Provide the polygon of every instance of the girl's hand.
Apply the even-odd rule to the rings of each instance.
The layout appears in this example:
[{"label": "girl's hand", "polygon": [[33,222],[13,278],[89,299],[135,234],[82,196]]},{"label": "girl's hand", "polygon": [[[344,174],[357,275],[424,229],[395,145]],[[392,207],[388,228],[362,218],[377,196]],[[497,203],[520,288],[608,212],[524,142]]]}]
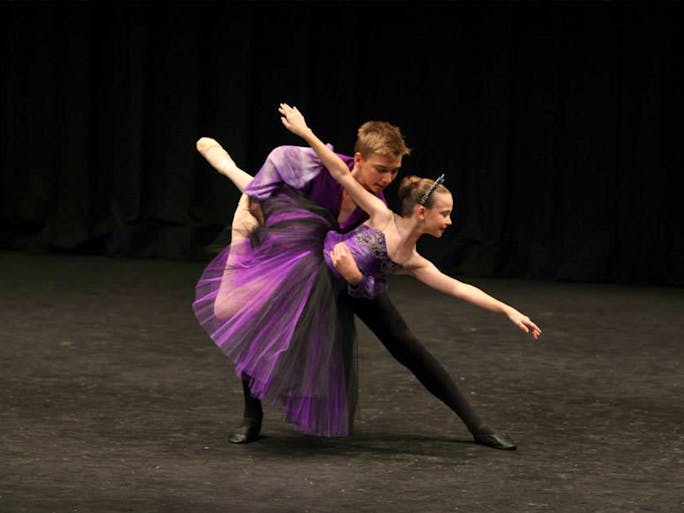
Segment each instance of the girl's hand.
[{"label": "girl's hand", "polygon": [[528,333],[536,340],[540,337],[541,331],[539,327],[526,316],[514,309],[510,309],[512,310],[506,313],[512,323],[519,327],[523,332]]},{"label": "girl's hand", "polygon": [[340,275],[349,283],[353,286],[358,285],[363,279],[363,275],[360,271],[347,245],[343,242],[338,242],[329,253],[333,265]]},{"label": "girl's hand", "polygon": [[281,115],[281,120],[284,126],[295,135],[302,137],[308,130],[305,120],[303,116],[296,107],[291,107],[285,103],[280,103],[278,110]]}]

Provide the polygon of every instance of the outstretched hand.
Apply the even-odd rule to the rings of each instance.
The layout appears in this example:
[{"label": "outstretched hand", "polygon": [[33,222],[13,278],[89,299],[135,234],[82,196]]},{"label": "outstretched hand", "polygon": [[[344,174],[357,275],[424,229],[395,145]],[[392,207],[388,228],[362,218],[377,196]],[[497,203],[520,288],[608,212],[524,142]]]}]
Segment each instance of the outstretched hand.
[{"label": "outstretched hand", "polygon": [[296,107],[291,107],[285,103],[280,103],[278,110],[281,115],[281,120],[284,126],[295,135],[302,136],[308,129],[304,117]]},{"label": "outstretched hand", "polygon": [[509,319],[524,332],[529,334],[536,340],[540,337],[541,331],[539,327],[526,316],[516,310],[512,310],[508,315]]}]

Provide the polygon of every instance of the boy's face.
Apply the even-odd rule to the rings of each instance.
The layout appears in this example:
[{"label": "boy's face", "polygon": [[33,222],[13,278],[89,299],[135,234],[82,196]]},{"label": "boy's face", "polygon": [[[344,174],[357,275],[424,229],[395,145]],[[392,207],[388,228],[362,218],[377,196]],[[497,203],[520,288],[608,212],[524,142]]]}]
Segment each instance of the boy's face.
[{"label": "boy's face", "polygon": [[402,161],[402,157],[389,157],[381,154],[373,153],[364,158],[358,151],[354,156],[354,163],[357,170],[355,177],[366,189],[375,194],[384,190],[396,177],[401,166]]}]

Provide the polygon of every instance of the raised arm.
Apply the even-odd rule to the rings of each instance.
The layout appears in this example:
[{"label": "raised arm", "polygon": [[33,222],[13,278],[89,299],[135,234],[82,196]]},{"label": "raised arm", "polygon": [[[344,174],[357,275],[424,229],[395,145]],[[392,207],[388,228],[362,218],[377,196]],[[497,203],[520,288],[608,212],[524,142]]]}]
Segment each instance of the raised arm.
[{"label": "raised arm", "polygon": [[368,214],[372,221],[374,217],[380,215],[387,216],[388,207],[377,197],[365,189],[351,174],[346,164],[329,148],[319,139],[307,125],[303,116],[296,107],[291,107],[283,102],[279,107],[279,111],[282,116],[281,121],[286,128],[306,141],[319,157],[328,171],[335,180],[342,185],[357,205]]},{"label": "raised arm", "polygon": [[503,313],[520,329],[537,340],[541,334],[540,328],[526,316],[512,307],[498,300],[476,287],[459,281],[442,273],[432,262],[416,254],[404,267],[405,272],[434,289],[470,303],[483,309],[498,313]]}]

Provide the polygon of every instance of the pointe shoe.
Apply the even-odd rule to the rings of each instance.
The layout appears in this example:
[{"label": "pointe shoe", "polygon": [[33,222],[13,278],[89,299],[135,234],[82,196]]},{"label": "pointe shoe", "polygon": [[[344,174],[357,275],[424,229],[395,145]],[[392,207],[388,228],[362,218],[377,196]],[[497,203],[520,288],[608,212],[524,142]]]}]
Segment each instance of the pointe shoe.
[{"label": "pointe shoe", "polygon": [[500,450],[515,450],[516,446],[514,442],[505,436],[503,435],[492,433],[475,433],[473,436],[476,443]]},{"label": "pointe shoe", "polygon": [[241,425],[236,430],[230,434],[228,439],[230,443],[237,444],[244,444],[254,442],[260,438],[261,420],[245,419]]}]

